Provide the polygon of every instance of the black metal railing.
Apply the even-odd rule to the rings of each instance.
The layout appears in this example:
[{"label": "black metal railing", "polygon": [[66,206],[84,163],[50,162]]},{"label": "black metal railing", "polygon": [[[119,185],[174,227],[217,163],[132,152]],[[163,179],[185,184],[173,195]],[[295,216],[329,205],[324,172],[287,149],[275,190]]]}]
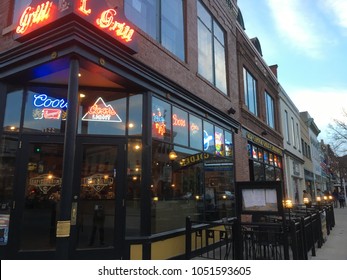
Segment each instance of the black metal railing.
[{"label": "black metal railing", "polygon": [[214,222],[208,221],[204,222],[198,221],[192,221],[189,216],[186,219],[186,251],[185,255],[186,259],[198,258],[215,259],[234,259],[234,248],[233,244],[235,231],[235,224],[236,218],[226,219]]},{"label": "black metal railing", "polygon": [[325,205],[314,208],[300,208],[291,210],[290,215],[287,215],[285,221],[277,220],[266,221],[263,223],[242,223],[235,218],[216,222],[203,222],[193,221],[189,218],[186,219],[186,259],[201,258],[216,259],[279,260],[293,259],[296,260],[307,260],[310,256],[316,256],[318,249],[321,248],[325,240],[323,232],[329,235],[330,231],[335,225],[333,206],[329,205]]}]

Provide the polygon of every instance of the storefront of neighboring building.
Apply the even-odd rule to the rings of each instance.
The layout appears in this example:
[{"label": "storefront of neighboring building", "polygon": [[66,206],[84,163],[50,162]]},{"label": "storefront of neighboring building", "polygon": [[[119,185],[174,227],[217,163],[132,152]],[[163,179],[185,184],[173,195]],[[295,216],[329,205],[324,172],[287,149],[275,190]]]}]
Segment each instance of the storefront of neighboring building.
[{"label": "storefront of neighboring building", "polygon": [[286,198],[290,199],[296,204],[303,203],[303,192],[306,188],[304,178],[304,165],[301,129],[300,127],[301,123],[301,119],[299,111],[282,87],[280,87],[280,101],[282,120],[282,127],[284,139],[284,151],[285,173],[286,175],[284,180],[286,192]]},{"label": "storefront of neighboring building", "polygon": [[[64,259],[163,259],[179,257],[184,254],[184,237],[185,217],[190,216],[197,220],[215,220],[234,215],[235,151],[234,138],[240,124],[226,112],[233,104],[227,93],[227,76],[214,80],[219,91],[205,90],[209,93],[218,93],[214,104],[191,91],[193,87],[191,82],[184,88],[184,82],[170,80],[171,68],[161,76],[158,69],[168,62],[163,58],[176,55],[174,66],[185,63],[176,61],[186,53],[170,49],[169,43],[157,66],[146,64],[145,44],[154,44],[125,17],[144,10],[144,6],[118,1],[40,1],[16,2],[13,23],[3,31],[9,41],[13,33],[15,40],[10,48],[2,48],[0,55],[0,121],[1,213],[2,220],[7,220],[6,239],[0,248],[1,258]],[[207,9],[203,1],[197,1],[195,6],[185,5],[183,10],[197,8],[206,16]],[[196,91],[207,87],[205,81],[197,84]],[[188,64],[179,67],[188,72]],[[180,7],[184,1],[173,1]],[[189,75],[177,74],[175,78]]]},{"label": "storefront of neighboring building", "polygon": [[269,142],[251,133],[246,130],[243,130],[243,134],[248,143],[247,147],[248,151],[249,166],[250,176],[250,181],[283,181],[282,151],[282,150]]},{"label": "storefront of neighboring building", "polygon": [[240,121],[242,125],[241,133],[236,136],[235,142],[240,144],[240,149],[236,149],[236,159],[237,163],[236,170],[237,181],[283,181],[283,139],[281,132],[278,80],[277,82],[276,71],[277,67],[268,67],[262,57],[262,52],[260,43],[257,38],[249,39],[245,33],[242,17],[239,11],[237,31],[238,69],[240,108]]}]

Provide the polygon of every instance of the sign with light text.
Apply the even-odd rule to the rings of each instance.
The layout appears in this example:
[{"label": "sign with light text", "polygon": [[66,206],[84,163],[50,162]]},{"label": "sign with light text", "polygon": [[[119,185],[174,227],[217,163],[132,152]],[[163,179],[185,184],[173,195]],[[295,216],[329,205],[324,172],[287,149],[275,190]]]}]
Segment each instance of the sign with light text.
[{"label": "sign with light text", "polygon": [[23,7],[15,30],[15,38],[19,39],[32,32],[60,19],[69,15],[76,15],[95,26],[115,39],[128,47],[133,51],[136,52],[135,32],[128,20],[125,18],[123,10],[123,1],[119,0],[53,0],[49,1],[41,0],[33,0],[29,6]]},{"label": "sign with light text", "polygon": [[51,97],[45,94],[35,94],[33,97],[33,105],[35,109],[33,111],[33,118],[37,120],[42,119],[49,119],[60,120],[58,119],[66,120],[67,108],[67,101],[64,99],[59,99]]},{"label": "sign with light text", "polygon": [[107,105],[101,97],[99,97],[96,101],[89,109],[87,113],[83,116],[82,121],[89,121],[108,122],[122,122],[121,118],[119,116],[111,105]]}]

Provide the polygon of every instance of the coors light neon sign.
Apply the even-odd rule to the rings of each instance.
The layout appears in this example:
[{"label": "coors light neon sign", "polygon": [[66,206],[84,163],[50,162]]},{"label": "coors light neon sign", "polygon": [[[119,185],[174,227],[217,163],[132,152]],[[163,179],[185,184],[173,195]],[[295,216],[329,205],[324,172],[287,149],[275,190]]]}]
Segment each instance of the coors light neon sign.
[{"label": "coors light neon sign", "polygon": [[34,0],[30,6],[26,7],[20,16],[18,24],[15,31],[17,39],[18,38],[28,34],[44,26],[65,16],[73,13],[91,23],[121,42],[126,44],[133,43],[135,30],[127,23],[127,21],[123,15],[121,8],[109,8],[107,1],[93,0],[66,0],[36,1]]}]

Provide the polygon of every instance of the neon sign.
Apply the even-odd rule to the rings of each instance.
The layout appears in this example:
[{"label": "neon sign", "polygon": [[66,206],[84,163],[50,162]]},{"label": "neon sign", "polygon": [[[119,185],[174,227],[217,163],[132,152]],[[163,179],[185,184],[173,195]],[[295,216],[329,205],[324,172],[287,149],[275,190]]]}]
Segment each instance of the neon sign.
[{"label": "neon sign", "polygon": [[38,95],[34,95],[34,99],[33,103],[35,107],[54,108],[68,109],[67,108],[67,101],[64,99],[53,99],[49,97],[45,94],[40,94]]},{"label": "neon sign", "polygon": [[210,141],[213,141],[213,136],[209,135],[206,131],[205,129],[204,132],[204,149],[205,151],[209,149],[210,143]]},{"label": "neon sign", "polygon": [[104,29],[108,28],[110,31],[114,31],[116,36],[120,37],[122,39],[127,42],[131,41],[134,33],[134,30],[124,23],[125,22],[121,23],[117,22],[114,18],[117,14],[117,13],[114,9],[110,9],[105,11],[101,14],[100,18],[98,18],[96,22],[99,27],[103,29]]},{"label": "neon sign", "polygon": [[195,123],[191,123],[190,128],[192,136],[193,135],[197,133],[198,133],[199,129],[199,126],[196,124]]},{"label": "neon sign", "polygon": [[89,109],[87,113],[83,116],[82,120],[85,121],[93,121],[112,122],[122,122],[121,118],[118,115],[111,105],[107,105],[101,97],[99,97],[94,104]]},{"label": "neon sign", "polygon": [[49,1],[39,0],[32,0],[33,4],[25,9],[19,17],[20,19],[16,28],[16,37],[18,38],[27,34],[41,27],[66,16],[70,14],[74,14],[84,19],[105,32],[114,38],[126,44],[129,48],[135,52],[137,48],[136,43],[133,42],[135,30],[128,25],[121,9],[111,8],[104,1],[90,0],[72,0],[68,1],[64,0],[53,0]]},{"label": "neon sign", "polygon": [[184,127],[186,126],[186,121],[184,119],[180,119],[177,115],[178,114],[173,114],[172,117],[173,122],[173,126],[177,126]]},{"label": "neon sign", "polygon": [[222,155],[220,156],[224,155],[223,144],[224,146],[223,133],[215,132],[215,142],[216,154],[218,155]]},{"label": "neon sign", "polygon": [[37,109],[33,110],[33,118],[36,119],[57,119],[55,120],[61,119],[65,120],[66,118],[67,101],[64,99],[58,99],[52,98],[48,96],[45,94],[36,94],[32,97],[34,98],[33,103],[34,107]]},{"label": "neon sign", "polygon": [[37,24],[41,23],[45,21],[49,18],[51,10],[53,3],[52,1],[48,1],[45,3],[43,3],[34,8],[30,6],[25,9],[20,18],[19,24],[16,29],[16,33],[22,34],[26,32],[28,28],[32,26],[33,24]]},{"label": "neon sign", "polygon": [[159,108],[156,110],[158,111],[157,114],[153,113],[152,118],[152,122],[154,123],[154,127],[157,134],[161,136],[163,136],[165,134],[166,130],[166,124],[165,119],[161,112]]}]

